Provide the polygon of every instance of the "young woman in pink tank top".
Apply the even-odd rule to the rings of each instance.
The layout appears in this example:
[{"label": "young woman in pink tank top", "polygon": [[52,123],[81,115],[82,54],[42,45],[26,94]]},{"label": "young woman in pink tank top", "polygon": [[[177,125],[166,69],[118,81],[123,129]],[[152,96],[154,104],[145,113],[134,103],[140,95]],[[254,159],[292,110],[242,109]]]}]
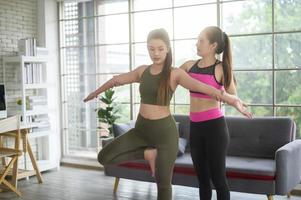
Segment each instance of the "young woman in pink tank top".
[{"label": "young woman in pink tank top", "polygon": [[[199,195],[201,200],[210,200],[212,195],[211,180],[216,190],[218,200],[230,200],[230,194],[226,178],[225,161],[229,140],[229,135],[227,125],[220,107],[220,102],[201,92],[190,90],[190,143],[192,160],[196,171],[199,183]],[[196,61],[192,60],[186,62],[180,67],[184,70],[193,78],[203,83],[205,83],[217,89],[223,89],[228,93],[236,95],[236,89],[232,69],[232,58],[229,39],[228,35],[219,28],[215,26],[211,26],[205,28],[200,34],[196,45],[197,49],[197,55],[203,58]],[[223,53],[222,61],[217,60],[215,55]]]}]

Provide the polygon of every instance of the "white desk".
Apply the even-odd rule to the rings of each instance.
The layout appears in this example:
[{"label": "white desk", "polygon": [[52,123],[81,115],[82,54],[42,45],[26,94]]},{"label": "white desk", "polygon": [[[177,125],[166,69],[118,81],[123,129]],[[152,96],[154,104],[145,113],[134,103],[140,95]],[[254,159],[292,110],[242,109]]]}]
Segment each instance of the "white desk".
[{"label": "white desk", "polygon": [[[28,152],[28,154],[30,157],[31,162],[34,170],[19,170],[18,167],[18,157],[13,168],[16,169],[12,171],[16,174],[12,174],[13,182],[12,184],[16,187],[17,187],[17,180],[34,175],[36,175],[37,178],[39,183],[41,183],[43,182],[42,177],[31,148],[28,137],[29,131],[33,126],[31,125],[21,124],[21,128],[20,126],[21,132],[21,138],[23,146],[23,151],[24,153]],[[15,132],[8,132],[10,133],[1,134],[0,137],[0,145],[2,145],[1,138],[2,136],[11,137],[13,136],[17,133]]]}]

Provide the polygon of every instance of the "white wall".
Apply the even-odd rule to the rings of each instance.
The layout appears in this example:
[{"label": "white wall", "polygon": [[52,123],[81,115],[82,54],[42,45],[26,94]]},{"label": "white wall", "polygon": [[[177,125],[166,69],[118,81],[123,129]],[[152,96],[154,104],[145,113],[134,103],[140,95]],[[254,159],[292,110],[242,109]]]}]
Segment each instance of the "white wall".
[{"label": "white wall", "polygon": [[[0,83],[4,82],[3,71],[2,57],[5,56],[17,55],[18,47],[17,49],[18,40],[22,38],[31,37],[37,37],[37,0],[0,0]],[[20,89],[16,85],[14,90],[9,90],[6,94],[8,107],[10,107],[13,109],[17,109],[16,99],[20,97],[21,93]],[[16,82],[20,80],[20,75],[19,66],[13,65],[8,69],[6,71],[6,80],[9,80],[13,82]],[[37,147],[35,142],[31,142],[33,151],[35,152]],[[23,159],[21,157],[20,162],[20,166],[24,163]]]},{"label": "white wall", "polygon": [[[61,157],[60,150],[61,145],[60,142],[60,103],[59,64],[58,35],[58,12],[56,0],[0,0],[0,83],[3,82],[3,72],[2,57],[5,56],[17,55],[18,50],[17,45],[19,39],[29,37],[36,37],[38,46],[45,46],[49,51],[49,61],[47,64],[47,78],[51,84],[49,100],[49,108],[54,111],[50,116],[51,123],[54,128],[54,132],[49,141],[50,151],[50,158],[57,167]],[[18,71],[19,65],[12,66],[5,72],[6,78],[15,82],[20,79],[20,72]],[[16,90],[7,92],[7,99],[8,107],[12,107],[16,106],[16,100],[20,95],[18,90]],[[36,146],[35,141],[31,141],[34,151]]]},{"label": "white wall", "polygon": [[[20,38],[31,37],[37,37],[37,0],[25,0],[27,1],[21,0],[0,0],[0,82],[3,82],[3,72],[2,57],[9,55],[17,55],[17,43]],[[16,78],[14,71],[13,69],[8,75],[12,78]]]},{"label": "white wall", "polygon": [[0,0],[0,56],[7,55],[11,55],[12,53],[17,51],[17,43],[18,39],[26,37],[36,37],[37,33],[37,0]]}]

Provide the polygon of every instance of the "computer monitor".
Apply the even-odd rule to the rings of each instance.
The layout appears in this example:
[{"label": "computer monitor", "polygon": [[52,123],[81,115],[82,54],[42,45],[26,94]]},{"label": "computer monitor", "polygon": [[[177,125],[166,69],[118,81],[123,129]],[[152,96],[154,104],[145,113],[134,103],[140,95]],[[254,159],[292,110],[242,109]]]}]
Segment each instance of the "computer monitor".
[{"label": "computer monitor", "polygon": [[7,116],[6,100],[5,95],[5,85],[2,83],[0,83],[0,118],[6,118]]}]

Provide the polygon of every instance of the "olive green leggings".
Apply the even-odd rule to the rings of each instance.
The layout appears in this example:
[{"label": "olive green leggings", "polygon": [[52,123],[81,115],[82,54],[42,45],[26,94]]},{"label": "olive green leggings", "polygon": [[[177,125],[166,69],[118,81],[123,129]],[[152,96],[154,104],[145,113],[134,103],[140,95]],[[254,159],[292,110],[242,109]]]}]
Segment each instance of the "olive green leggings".
[{"label": "olive green leggings", "polygon": [[175,122],[172,116],[168,116],[160,119],[154,120],[146,119],[139,114],[134,128],[128,131],[128,132],[117,137],[100,151],[98,155],[98,161],[103,165],[118,164],[125,161],[144,159],[144,152],[146,148],[157,148],[157,155],[155,169],[155,175],[158,193],[157,196],[157,200],[172,200],[172,190],[171,181],[174,163],[178,152],[178,133]]}]

